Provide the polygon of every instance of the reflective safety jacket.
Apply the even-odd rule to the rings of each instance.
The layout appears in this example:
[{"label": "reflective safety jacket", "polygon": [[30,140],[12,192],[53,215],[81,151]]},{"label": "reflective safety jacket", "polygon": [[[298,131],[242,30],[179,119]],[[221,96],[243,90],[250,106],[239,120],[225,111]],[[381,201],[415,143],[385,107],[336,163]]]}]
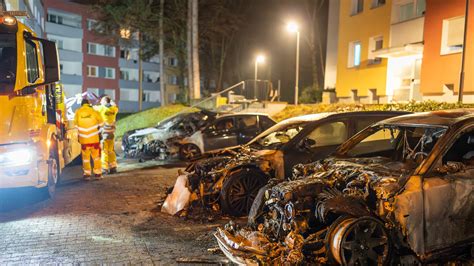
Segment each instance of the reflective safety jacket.
[{"label": "reflective safety jacket", "polygon": [[102,130],[103,138],[106,139],[112,139],[114,138],[116,117],[119,110],[117,106],[115,105],[107,104],[109,105],[102,105],[94,107],[94,109],[98,111],[100,114],[104,123]]},{"label": "reflective safety jacket", "polygon": [[82,144],[92,144],[100,142],[99,133],[99,128],[103,125],[103,120],[100,114],[89,105],[85,104],[87,105],[83,105],[76,111],[74,119],[76,127],[79,132],[79,142]]}]

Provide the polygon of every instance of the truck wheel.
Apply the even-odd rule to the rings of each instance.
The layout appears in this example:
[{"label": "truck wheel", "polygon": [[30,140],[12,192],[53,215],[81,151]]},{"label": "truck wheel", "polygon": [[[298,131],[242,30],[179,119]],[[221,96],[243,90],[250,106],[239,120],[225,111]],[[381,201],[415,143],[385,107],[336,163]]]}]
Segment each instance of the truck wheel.
[{"label": "truck wheel", "polygon": [[224,182],[220,195],[221,208],[223,212],[236,217],[247,216],[260,188],[266,184],[268,179],[261,171],[253,168],[242,168],[231,173]]},{"label": "truck wheel", "polygon": [[194,144],[184,144],[183,146],[182,144],[179,150],[179,155],[180,159],[184,161],[188,161],[192,159],[197,157],[197,156],[201,155],[201,152],[198,146]]},{"label": "truck wheel", "polygon": [[47,186],[44,190],[44,194],[48,197],[53,199],[56,191],[56,186],[59,182],[59,177],[60,173],[59,166],[59,161],[58,156],[57,145],[53,145],[51,148],[49,161],[48,168],[48,181]]}]

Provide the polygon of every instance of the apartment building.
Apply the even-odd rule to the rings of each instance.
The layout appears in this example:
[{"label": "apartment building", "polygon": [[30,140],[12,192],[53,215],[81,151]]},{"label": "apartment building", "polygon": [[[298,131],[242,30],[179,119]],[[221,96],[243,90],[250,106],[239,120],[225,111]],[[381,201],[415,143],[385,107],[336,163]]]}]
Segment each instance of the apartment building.
[{"label": "apartment building", "polygon": [[[94,12],[87,6],[64,0],[44,0],[46,16],[45,30],[47,38],[56,41],[59,49],[60,65],[62,74],[61,79],[67,94],[72,95],[86,91],[91,91],[98,95],[107,94],[116,100],[122,112],[138,112],[139,86],[138,48],[132,45],[124,46],[113,44],[106,38],[95,33],[95,23]],[[161,77],[159,70],[160,57],[156,56],[142,63],[143,75],[143,109],[161,106],[161,91],[159,82]],[[174,86],[177,85],[176,78],[169,69],[177,67],[176,58],[165,58],[165,86],[169,88],[165,98],[172,102],[175,98],[175,91]]]},{"label": "apartment building", "polygon": [[[463,44],[466,0],[427,0],[425,23],[424,39],[423,64],[421,71],[421,92],[424,99],[453,102],[457,102],[460,83],[461,61],[463,49]],[[469,103],[474,103],[474,6],[471,0],[468,23],[465,56],[464,102]]]},{"label": "apartment building", "polygon": [[421,100],[420,87],[421,65],[423,54],[423,40],[424,18],[426,5],[425,0],[348,0],[340,2],[339,11],[338,52],[336,83],[336,94],[333,101],[371,103],[402,102],[414,100]]},{"label": "apartment building", "polygon": [[40,36],[44,36],[45,22],[45,13],[42,1],[26,0],[4,0],[3,3],[5,5],[4,8],[9,11],[25,11],[28,13],[28,17],[17,17],[20,21],[32,29]]}]

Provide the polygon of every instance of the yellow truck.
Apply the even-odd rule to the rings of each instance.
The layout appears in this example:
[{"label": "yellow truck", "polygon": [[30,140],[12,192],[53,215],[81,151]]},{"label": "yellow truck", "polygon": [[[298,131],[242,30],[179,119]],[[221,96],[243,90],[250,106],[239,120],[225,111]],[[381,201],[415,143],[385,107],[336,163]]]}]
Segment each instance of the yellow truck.
[{"label": "yellow truck", "polygon": [[0,189],[10,188],[31,187],[39,188],[52,197],[64,166],[74,160],[80,153],[80,146],[77,140],[77,131],[71,121],[67,121],[64,106],[64,96],[58,83],[60,75],[57,49],[54,42],[40,38],[28,27],[16,19],[13,12],[2,12],[0,16]]}]

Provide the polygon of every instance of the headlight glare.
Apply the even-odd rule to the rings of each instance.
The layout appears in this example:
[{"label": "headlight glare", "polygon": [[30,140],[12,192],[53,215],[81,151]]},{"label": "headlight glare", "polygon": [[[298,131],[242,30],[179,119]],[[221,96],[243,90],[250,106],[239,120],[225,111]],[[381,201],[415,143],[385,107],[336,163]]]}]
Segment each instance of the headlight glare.
[{"label": "headlight glare", "polygon": [[31,163],[31,162],[33,158],[33,151],[29,149],[19,149],[17,150],[11,151],[3,153],[0,154],[0,165],[7,166],[12,166],[25,165]]}]

